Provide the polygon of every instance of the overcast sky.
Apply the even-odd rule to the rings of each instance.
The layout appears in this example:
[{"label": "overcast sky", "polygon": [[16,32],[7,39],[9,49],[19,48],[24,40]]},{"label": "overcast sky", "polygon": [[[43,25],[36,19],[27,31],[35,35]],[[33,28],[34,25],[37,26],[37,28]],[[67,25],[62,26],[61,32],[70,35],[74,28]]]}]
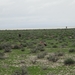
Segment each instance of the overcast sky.
[{"label": "overcast sky", "polygon": [[75,0],[0,0],[0,29],[17,29],[24,28],[22,29],[31,28],[56,28],[60,27],[60,28],[68,26],[66,27],[75,27]]}]

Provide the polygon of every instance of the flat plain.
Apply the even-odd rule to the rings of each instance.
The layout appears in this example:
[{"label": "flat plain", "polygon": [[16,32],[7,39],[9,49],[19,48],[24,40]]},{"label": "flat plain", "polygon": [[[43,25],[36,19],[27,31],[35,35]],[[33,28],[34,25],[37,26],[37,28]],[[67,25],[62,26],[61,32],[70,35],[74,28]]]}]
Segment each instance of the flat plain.
[{"label": "flat plain", "polygon": [[73,28],[71,29],[46,29],[30,30],[0,30],[0,75],[75,75],[75,29]]}]

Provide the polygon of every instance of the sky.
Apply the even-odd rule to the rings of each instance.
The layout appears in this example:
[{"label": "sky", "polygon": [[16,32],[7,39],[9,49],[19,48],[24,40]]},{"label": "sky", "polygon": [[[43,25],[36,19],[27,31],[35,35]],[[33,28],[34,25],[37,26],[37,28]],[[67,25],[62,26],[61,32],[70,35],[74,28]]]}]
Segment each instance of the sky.
[{"label": "sky", "polygon": [[65,28],[66,26],[69,27],[75,27],[75,0],[0,0],[0,29],[39,29],[43,28],[44,29],[49,28],[47,29],[54,28]]}]

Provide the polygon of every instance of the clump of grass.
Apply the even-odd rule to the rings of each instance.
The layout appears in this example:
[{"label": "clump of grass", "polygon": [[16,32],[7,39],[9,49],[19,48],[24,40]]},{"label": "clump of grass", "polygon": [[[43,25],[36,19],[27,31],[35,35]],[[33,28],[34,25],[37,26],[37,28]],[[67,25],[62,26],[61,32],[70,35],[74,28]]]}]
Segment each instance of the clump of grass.
[{"label": "clump of grass", "polygon": [[75,63],[75,61],[71,58],[67,58],[66,60],[65,58],[64,64],[67,65],[71,65]]}]

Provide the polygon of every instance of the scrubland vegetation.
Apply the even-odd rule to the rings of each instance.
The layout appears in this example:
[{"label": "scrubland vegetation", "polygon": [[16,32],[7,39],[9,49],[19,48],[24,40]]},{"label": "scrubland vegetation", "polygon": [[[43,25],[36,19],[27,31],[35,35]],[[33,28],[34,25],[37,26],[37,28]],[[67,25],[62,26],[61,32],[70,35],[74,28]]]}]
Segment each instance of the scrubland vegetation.
[{"label": "scrubland vegetation", "polygon": [[0,30],[0,75],[75,75],[75,29],[43,29],[41,30]]}]

